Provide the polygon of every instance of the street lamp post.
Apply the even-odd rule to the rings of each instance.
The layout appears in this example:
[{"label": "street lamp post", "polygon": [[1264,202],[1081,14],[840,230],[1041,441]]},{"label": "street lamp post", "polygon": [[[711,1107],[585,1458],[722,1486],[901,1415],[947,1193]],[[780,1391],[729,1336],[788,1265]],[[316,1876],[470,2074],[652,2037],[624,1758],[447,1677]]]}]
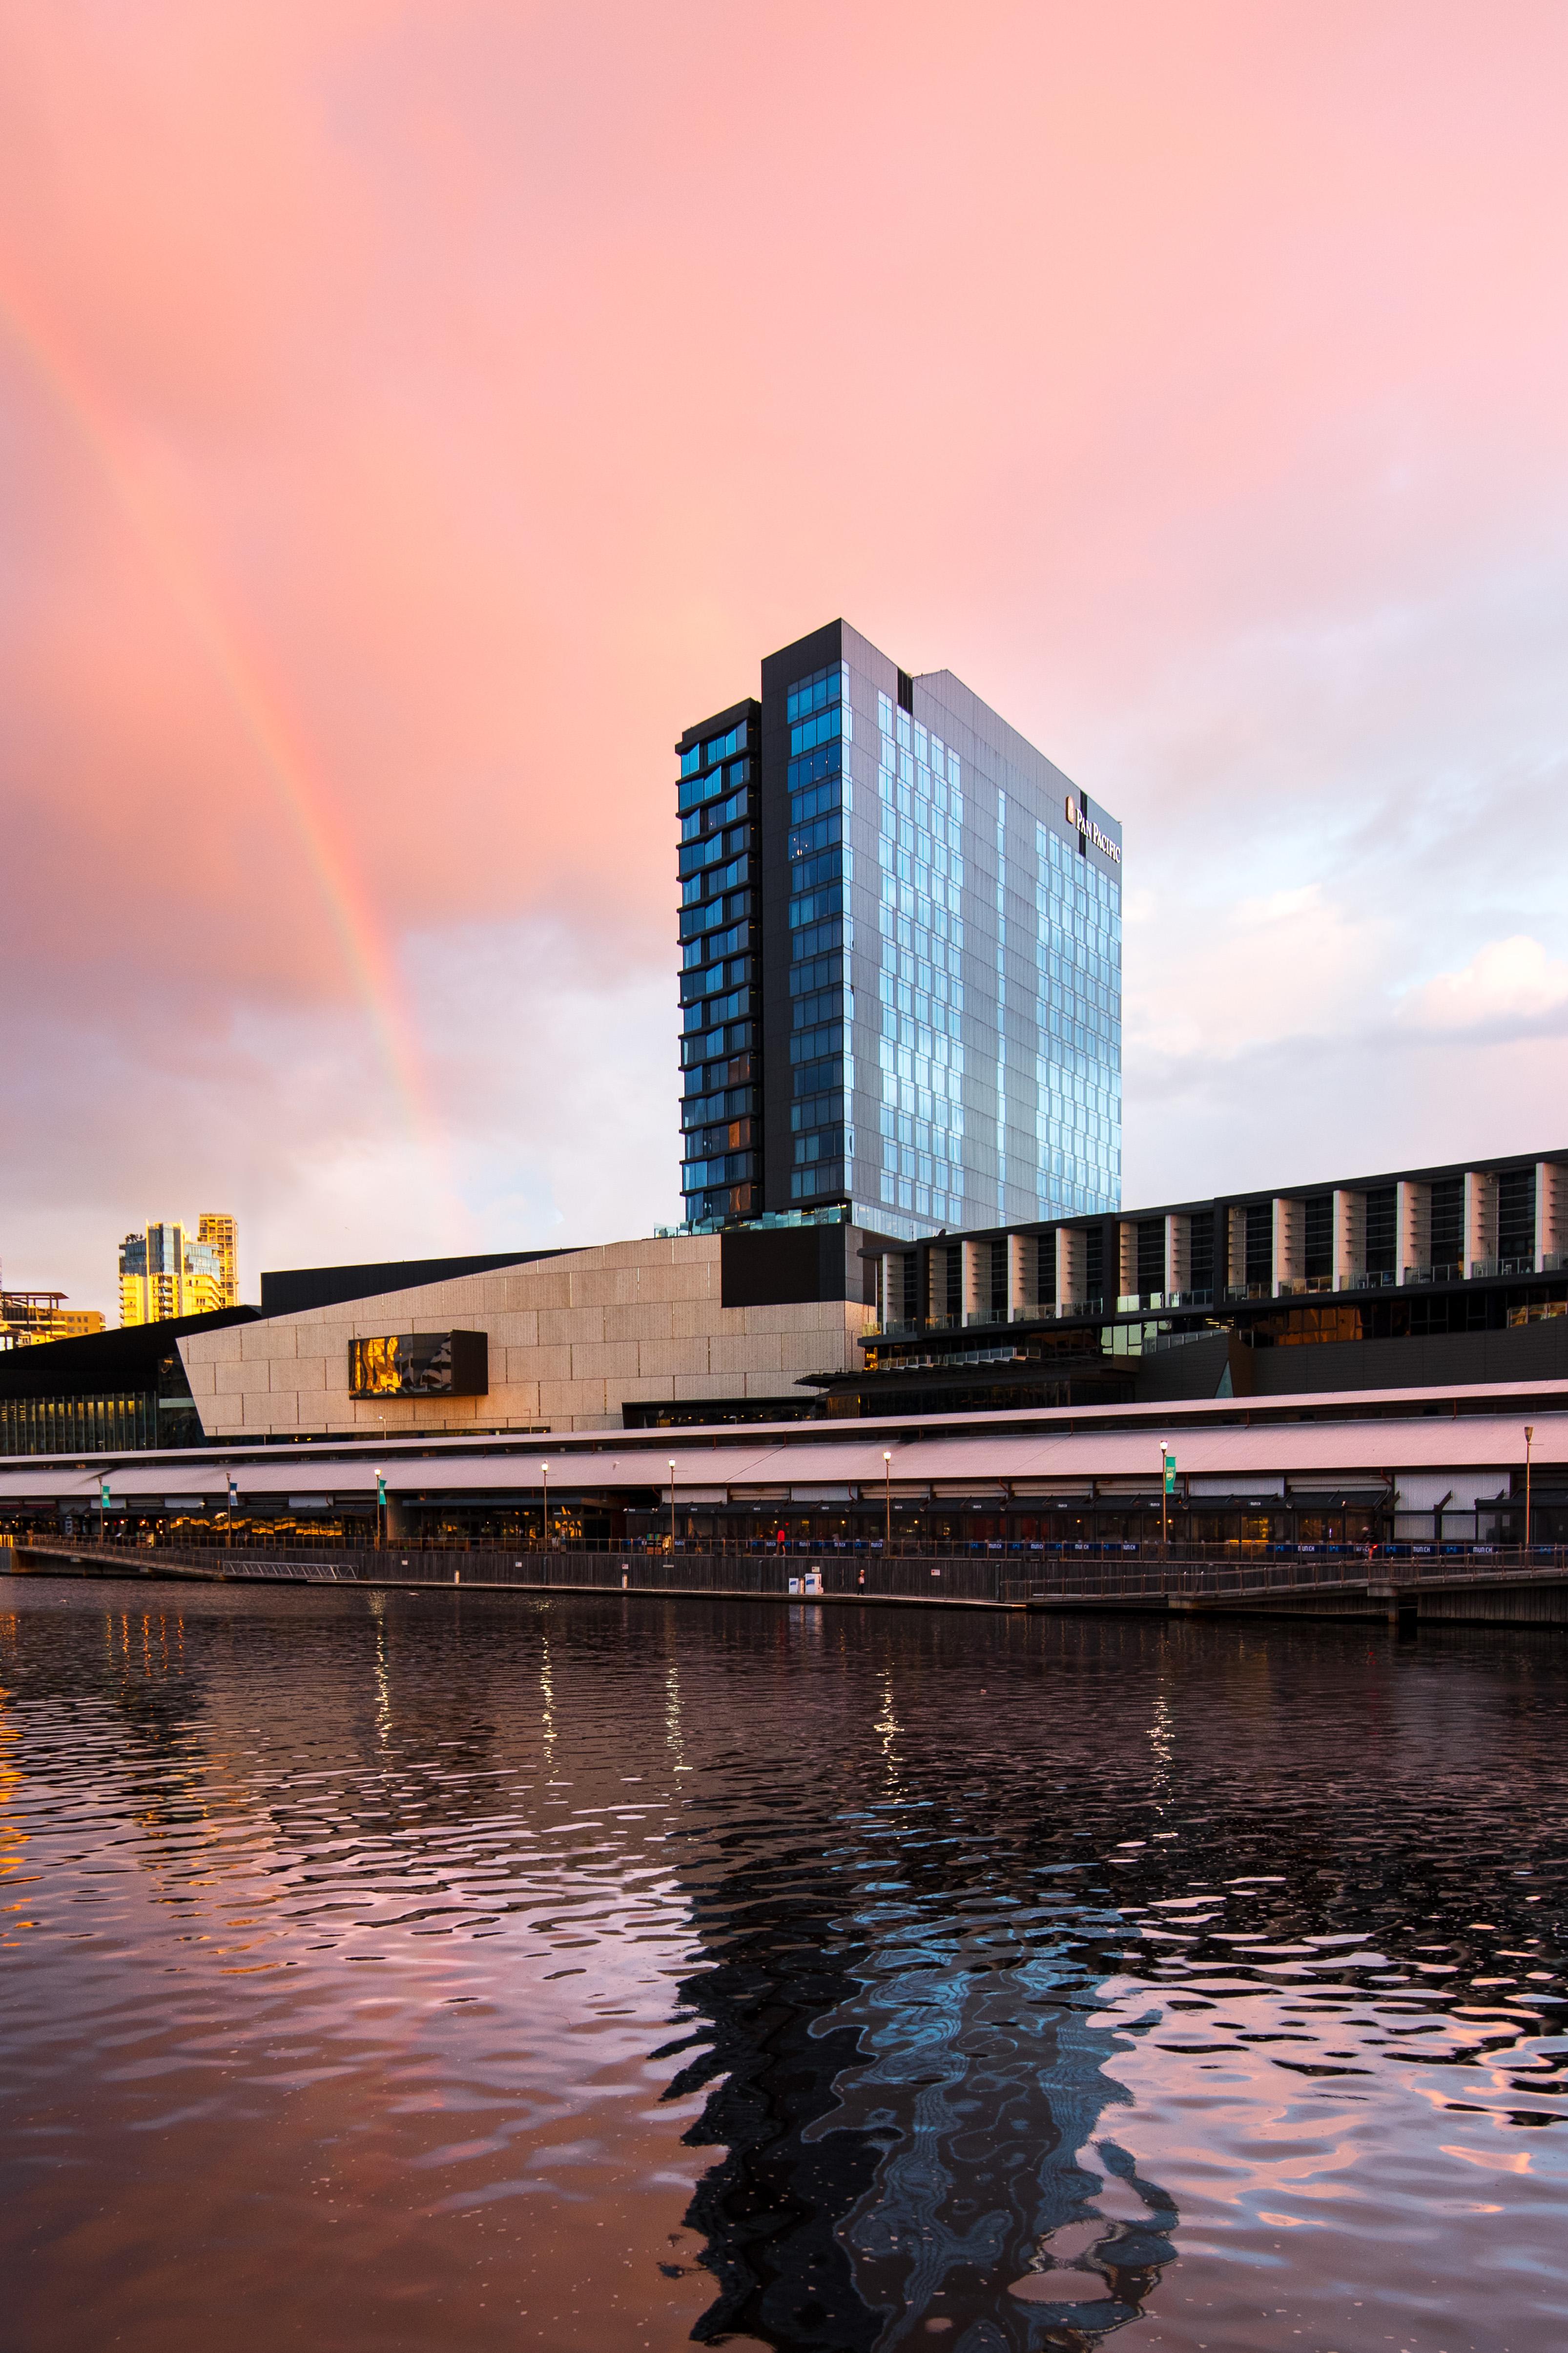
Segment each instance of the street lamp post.
[{"label": "street lamp post", "polygon": [[669,1549],[672,1559],[675,1545],[676,1525],[676,1461],[670,1458],[668,1466],[670,1477],[669,1525]]},{"label": "street lamp post", "polygon": [[1160,1449],[1161,1465],[1162,1544],[1162,1557],[1168,1557],[1168,1501],[1170,1486],[1169,1459],[1167,1442],[1162,1440]]},{"label": "street lamp post", "polygon": [[890,1450],[883,1452],[885,1478],[885,1554],[890,1557],[891,1546],[890,1502]]},{"label": "street lamp post", "polygon": [[542,1463],[542,1547],[549,1549],[549,1539],[548,1483],[549,1466],[546,1461]]},{"label": "street lamp post", "polygon": [[1531,1547],[1531,1461],[1533,1426],[1528,1424],[1523,1428],[1526,1445],[1526,1475],[1525,1496],[1524,1543],[1527,1555]]}]

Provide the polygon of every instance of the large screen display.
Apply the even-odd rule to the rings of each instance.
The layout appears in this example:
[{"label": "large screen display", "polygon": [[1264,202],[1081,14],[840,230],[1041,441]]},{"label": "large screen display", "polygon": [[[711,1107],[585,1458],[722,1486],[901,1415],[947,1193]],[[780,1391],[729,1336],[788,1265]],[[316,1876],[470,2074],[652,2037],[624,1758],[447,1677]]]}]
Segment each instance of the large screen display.
[{"label": "large screen display", "polygon": [[488,1392],[488,1334],[453,1331],[359,1337],[349,1342],[349,1384],[354,1397],[480,1396]]}]

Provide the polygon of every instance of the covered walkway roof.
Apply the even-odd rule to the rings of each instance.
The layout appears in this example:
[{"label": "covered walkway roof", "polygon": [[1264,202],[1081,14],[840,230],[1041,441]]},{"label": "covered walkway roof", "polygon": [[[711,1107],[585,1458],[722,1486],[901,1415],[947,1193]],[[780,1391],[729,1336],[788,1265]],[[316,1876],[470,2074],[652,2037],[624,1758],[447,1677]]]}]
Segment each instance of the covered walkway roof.
[{"label": "covered walkway roof", "polygon": [[[1499,1388],[1268,1400],[1241,1412],[1236,1400],[1181,1408],[1157,1422],[1130,1409],[1027,1412],[993,1418],[954,1417],[912,1429],[908,1420],[584,1434],[559,1440],[398,1440],[12,1460],[0,1464],[0,1504],[95,1502],[105,1476],[116,1501],[225,1500],[231,1471],[243,1499],[287,1505],[289,1497],[372,1498],[379,1468],[393,1495],[492,1498],[543,1489],[561,1495],[668,1489],[671,1461],[678,1496],[693,1501],[858,1487],[871,1493],[1010,1487],[1022,1493],[1094,1480],[1125,1482],[1130,1492],[1158,1480],[1162,1437],[1171,1444],[1181,1474],[1219,1493],[1227,1482],[1348,1478],[1360,1483],[1408,1473],[1510,1472],[1526,1461],[1526,1425],[1533,1428],[1532,1462],[1558,1483],[1568,1462],[1568,1382],[1533,1385],[1515,1400]],[[1305,1404],[1376,1407],[1356,1418],[1300,1418]],[[1394,1399],[1419,1399],[1423,1410],[1392,1415],[1384,1409]]]}]

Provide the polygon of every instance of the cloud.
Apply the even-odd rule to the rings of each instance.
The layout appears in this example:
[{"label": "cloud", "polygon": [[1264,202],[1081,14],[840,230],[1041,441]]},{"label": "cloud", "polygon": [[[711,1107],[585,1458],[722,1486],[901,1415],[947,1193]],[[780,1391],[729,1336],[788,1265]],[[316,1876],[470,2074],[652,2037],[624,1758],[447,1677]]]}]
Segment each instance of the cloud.
[{"label": "cloud", "polygon": [[[247,1264],[647,1228],[674,1208],[672,752],[683,725],[754,689],[760,654],[841,611],[909,670],[950,666],[1126,823],[1129,1188],[1201,1195],[1255,1161],[1355,1164],[1373,1128],[1484,1150],[1558,1080],[1550,1036],[1485,1061],[1473,1040],[1557,1018],[1556,980],[1429,979],[1430,942],[1552,941],[1568,846],[1559,646],[1568,621],[1568,206],[1557,94],[1568,68],[1568,16],[1526,0],[1482,30],[1465,12],[1126,7],[760,5],[384,7],[374,0],[146,0],[135,9],[13,8],[0,22],[0,982],[5,1274],[102,1301],[117,1237],[141,1217],[232,1204],[247,1219]],[[438,1141],[415,1134],[389,1082],[345,944],[345,900],[389,973]],[[247,694],[292,747],[283,783],[258,759]],[[311,826],[338,860],[323,886]]]},{"label": "cloud", "polygon": [[1538,940],[1521,934],[1483,945],[1462,968],[1439,974],[1407,992],[1399,1008],[1399,1018],[1415,1028],[1438,1033],[1468,1032],[1483,1028],[1500,1033],[1536,1026],[1568,1007],[1568,960],[1552,957]]},{"label": "cloud", "polygon": [[1129,1092],[1152,1061],[1201,1057],[1223,1064],[1266,1041],[1329,1036],[1362,1028],[1381,997],[1391,945],[1389,923],[1374,916],[1361,918],[1334,902],[1323,885],[1310,884],[1241,898],[1227,907],[1194,909],[1177,896],[1162,899],[1128,941],[1124,996]]}]

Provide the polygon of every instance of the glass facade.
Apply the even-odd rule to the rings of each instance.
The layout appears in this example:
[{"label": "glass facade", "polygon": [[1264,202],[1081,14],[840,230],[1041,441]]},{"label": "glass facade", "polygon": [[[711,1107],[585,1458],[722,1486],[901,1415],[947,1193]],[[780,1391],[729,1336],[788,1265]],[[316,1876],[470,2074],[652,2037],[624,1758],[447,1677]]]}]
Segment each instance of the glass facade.
[{"label": "glass facade", "polygon": [[854,791],[847,756],[855,731],[848,668],[841,659],[817,668],[786,686],[784,719],[788,732],[787,888],[789,1026],[788,1061],[790,1160],[788,1201],[779,1208],[812,1208],[844,1197],[846,1164],[854,1148],[852,1113],[854,1000],[847,956],[854,929],[845,899],[855,864],[849,831],[854,811]]},{"label": "glass facade", "polygon": [[[821,1214],[837,1205],[858,1225],[907,1240],[946,1229],[1113,1211],[1121,1193],[1121,839],[1115,822],[949,672],[910,678],[844,623],[836,623],[764,661],[763,701],[692,729],[681,741],[684,1193],[689,1221]],[[747,789],[730,816],[731,785],[714,781],[721,758],[746,771]]]},{"label": "glass facade", "polygon": [[1119,832],[1106,815],[1091,818],[1066,778],[949,673],[910,680],[846,628],[843,657],[790,689],[791,1206],[845,1199],[857,1223],[905,1239],[947,1228],[1111,1210],[1121,1191],[1121,892]]},{"label": "glass facade", "polygon": [[728,1222],[760,1210],[756,881],[759,857],[755,765],[758,712],[753,703],[722,714],[681,739],[678,786],[681,1037],[682,1196],[688,1223]]}]

